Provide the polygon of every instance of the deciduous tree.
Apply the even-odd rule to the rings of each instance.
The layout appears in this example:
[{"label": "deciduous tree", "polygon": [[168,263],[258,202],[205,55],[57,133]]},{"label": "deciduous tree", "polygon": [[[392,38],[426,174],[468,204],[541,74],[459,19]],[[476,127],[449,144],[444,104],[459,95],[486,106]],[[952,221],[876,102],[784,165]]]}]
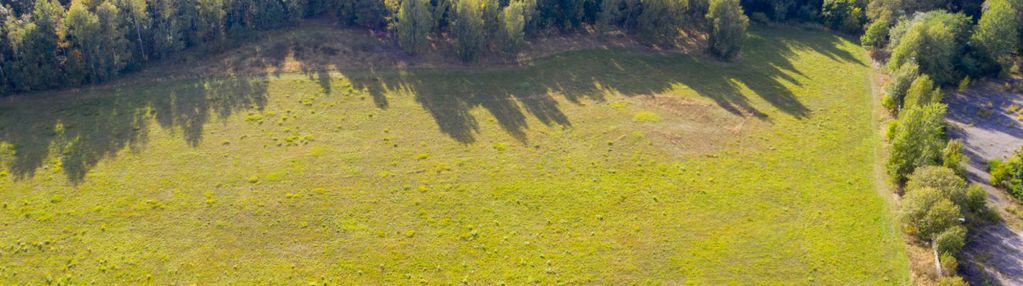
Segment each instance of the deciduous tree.
[{"label": "deciduous tree", "polygon": [[740,53],[745,36],[749,23],[748,19],[743,12],[738,0],[711,0],[706,18],[710,27],[709,36],[709,49],[711,53],[723,59],[732,59]]}]

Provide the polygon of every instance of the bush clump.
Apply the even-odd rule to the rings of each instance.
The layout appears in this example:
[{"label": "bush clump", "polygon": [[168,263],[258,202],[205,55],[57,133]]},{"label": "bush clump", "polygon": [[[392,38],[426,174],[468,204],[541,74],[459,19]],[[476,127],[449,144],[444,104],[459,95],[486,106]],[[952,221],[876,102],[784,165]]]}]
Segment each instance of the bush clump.
[{"label": "bush clump", "polygon": [[1023,149],[1020,149],[1012,156],[1004,160],[993,160],[989,162],[989,169],[991,176],[991,184],[997,186],[1005,188],[1017,199],[1023,199]]}]

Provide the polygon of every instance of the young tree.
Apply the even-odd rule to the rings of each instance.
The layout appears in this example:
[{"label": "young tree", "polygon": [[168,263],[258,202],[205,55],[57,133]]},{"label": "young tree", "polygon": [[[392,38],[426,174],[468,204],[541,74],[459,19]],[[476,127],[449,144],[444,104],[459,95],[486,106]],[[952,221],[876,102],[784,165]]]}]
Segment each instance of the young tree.
[{"label": "young tree", "polygon": [[100,81],[106,81],[120,74],[122,70],[126,67],[131,57],[131,53],[128,41],[125,37],[126,33],[123,28],[129,26],[120,15],[119,9],[109,0],[101,0],[100,4],[96,7],[96,15],[98,20],[99,32],[99,47],[100,52],[99,59],[99,69],[97,73],[97,79]]},{"label": "young tree", "polygon": [[975,43],[985,51],[991,57],[1005,63],[1016,54],[1020,47],[1020,37],[1011,35],[1019,35],[1020,31],[1021,22],[1019,13],[1008,0],[989,0],[985,2],[987,7],[975,28],[972,38],[972,42]]},{"label": "young tree", "polygon": [[[635,20],[635,32],[642,38],[650,42],[657,43],[669,43],[678,36],[680,27],[683,22],[686,3],[684,1],[672,0],[642,0],[642,8]],[[741,6],[739,12],[741,13]]]},{"label": "young tree", "polygon": [[398,34],[399,45],[410,54],[416,54],[424,49],[427,43],[427,37],[433,27],[433,23],[432,14],[430,10],[430,0],[403,0],[397,15],[398,19],[398,26],[397,30]]},{"label": "young tree", "polygon": [[525,15],[526,3],[522,1],[511,1],[509,5],[502,10],[499,17],[500,29],[497,35],[497,44],[500,50],[506,55],[515,55],[525,44]]},{"label": "young tree", "polygon": [[100,49],[99,18],[92,13],[82,0],[74,0],[69,8],[63,23],[66,29],[71,47],[70,55],[65,64],[67,69],[69,84],[78,85],[88,82],[97,83],[100,69],[100,59],[102,51]]},{"label": "young tree", "polygon": [[863,46],[873,50],[881,49],[887,46],[889,38],[889,32],[893,23],[893,22],[888,16],[884,16],[870,23],[867,27],[860,39]]},{"label": "young tree", "polygon": [[919,68],[915,63],[911,62],[902,65],[896,70],[892,72],[891,78],[885,88],[886,94],[882,102],[883,105],[891,111],[894,112],[903,106],[904,99],[909,88],[919,75]]},{"label": "young tree", "polygon": [[921,75],[914,80],[907,91],[903,104],[903,108],[910,108],[914,106],[921,106],[932,103],[940,103],[942,98],[942,92],[940,87],[936,87],[934,81],[927,75]]},{"label": "young tree", "polygon": [[952,170],[959,176],[965,176],[965,169],[962,164],[966,158],[962,152],[964,146],[961,140],[955,139],[957,140],[950,140],[943,151],[943,166]]},{"label": "young tree", "polygon": [[152,38],[149,29],[151,19],[148,13],[148,3],[144,0],[114,0],[115,5],[121,13],[118,17],[122,23],[128,23],[123,30],[124,34],[124,38],[128,40],[128,50],[130,53],[125,56],[125,60],[128,69],[139,69],[148,59],[149,53],[147,49],[146,39]]},{"label": "young tree", "polygon": [[464,61],[471,61],[477,58],[483,47],[485,42],[483,26],[482,8],[478,0],[457,0],[453,25],[453,33],[455,40],[455,50],[459,57]]},{"label": "young tree", "polygon": [[922,106],[909,108],[902,113],[893,131],[891,143],[891,153],[886,166],[889,174],[896,183],[901,184],[906,180],[907,176],[917,168],[923,166],[940,164],[945,143],[944,118],[947,107],[939,103],[933,103]]},{"label": "young tree", "polygon": [[711,53],[720,58],[728,60],[733,58],[739,54],[741,50],[743,41],[749,24],[749,20],[743,12],[738,0],[711,0],[706,18],[710,27],[709,36],[709,49]]}]

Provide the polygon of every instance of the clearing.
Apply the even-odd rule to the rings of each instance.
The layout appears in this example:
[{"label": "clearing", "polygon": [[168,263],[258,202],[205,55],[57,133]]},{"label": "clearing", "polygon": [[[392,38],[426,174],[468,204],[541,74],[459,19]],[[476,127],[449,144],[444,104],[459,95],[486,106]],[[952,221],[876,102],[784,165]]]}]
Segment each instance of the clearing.
[{"label": "clearing", "polygon": [[963,264],[964,275],[976,284],[994,282],[1005,285],[1014,285],[1023,284],[1023,235],[1019,230],[1023,225],[1020,219],[1021,211],[1018,202],[1004,190],[997,189],[990,185],[990,175],[988,171],[988,162],[993,159],[1005,160],[1023,145],[1023,111],[1020,107],[1023,103],[1023,95],[1012,92],[1003,87],[1006,82],[994,81],[980,84],[964,91],[954,93],[946,98],[950,107],[946,120],[952,125],[950,136],[962,140],[964,144],[964,154],[970,159],[966,167],[967,177],[971,182],[978,183],[987,191],[991,207],[999,213],[1005,221],[972,229],[964,254],[970,263]]},{"label": "clearing", "polygon": [[[871,119],[870,71],[865,51],[855,43],[822,31],[793,28],[754,28],[739,64],[725,64],[700,57],[640,49],[594,48],[555,54],[520,65],[496,68],[412,67],[407,66],[344,68],[340,63],[287,66],[291,57],[345,54],[349,51],[306,44],[236,52],[278,70],[272,72],[200,78],[143,75],[106,87],[3,99],[0,110],[0,281],[36,284],[54,280],[81,283],[322,283],[619,284],[647,283],[680,284],[909,284],[909,270],[902,233],[897,229],[887,201],[877,191],[875,150],[881,145],[877,123]],[[325,42],[320,30],[293,31],[312,41]],[[366,44],[361,50],[388,53],[388,49]]]}]

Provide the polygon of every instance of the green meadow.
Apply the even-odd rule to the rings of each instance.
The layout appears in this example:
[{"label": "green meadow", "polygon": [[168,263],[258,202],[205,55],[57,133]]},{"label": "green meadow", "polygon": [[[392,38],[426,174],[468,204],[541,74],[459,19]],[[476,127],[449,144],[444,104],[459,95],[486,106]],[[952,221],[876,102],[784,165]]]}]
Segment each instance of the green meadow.
[{"label": "green meadow", "polygon": [[909,268],[903,242],[876,176],[880,142],[871,92],[871,70],[866,52],[855,43],[822,31],[793,28],[755,28],[738,63],[724,63],[697,56],[632,49],[593,49],[563,53],[519,66],[484,68],[363,69],[148,81],[0,100],[0,281],[4,284],[462,284],[480,285],[509,284],[712,284],[909,284]]}]

